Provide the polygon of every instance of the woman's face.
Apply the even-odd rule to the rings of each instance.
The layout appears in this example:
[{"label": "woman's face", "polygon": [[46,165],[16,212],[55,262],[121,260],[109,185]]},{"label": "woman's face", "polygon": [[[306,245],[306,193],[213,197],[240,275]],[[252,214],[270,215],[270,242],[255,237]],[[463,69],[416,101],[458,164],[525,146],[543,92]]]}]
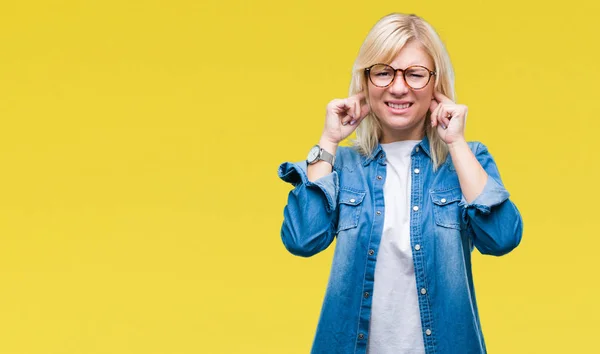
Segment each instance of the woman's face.
[{"label": "woman's face", "polygon": [[[428,111],[433,97],[435,77],[431,77],[430,81],[424,88],[417,90],[411,89],[404,80],[402,72],[398,71],[393,82],[388,87],[377,87],[367,78],[371,111],[378,117],[384,133],[379,143],[386,143],[403,140],[419,140],[423,138],[424,132],[423,126],[425,117]],[[409,41],[389,65],[397,69],[404,69],[413,65],[421,65],[434,72],[434,64],[432,58],[424,51],[419,43],[415,41]]]}]

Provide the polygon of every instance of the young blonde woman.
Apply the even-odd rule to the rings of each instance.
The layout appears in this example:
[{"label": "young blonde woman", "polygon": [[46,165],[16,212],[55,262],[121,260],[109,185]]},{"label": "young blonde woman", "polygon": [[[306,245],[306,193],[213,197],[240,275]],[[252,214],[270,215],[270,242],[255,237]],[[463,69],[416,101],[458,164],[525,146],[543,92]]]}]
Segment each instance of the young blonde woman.
[{"label": "young blonde woman", "polygon": [[[281,233],[283,243],[292,254],[307,257],[322,251],[337,239],[330,276],[312,349],[312,353],[452,353],[487,353],[477,307],[471,267],[471,252],[476,248],[480,253],[498,256],[508,253],[521,242],[522,218],[502,183],[498,169],[486,146],[478,142],[466,142],[464,135],[467,107],[454,102],[454,79],[452,65],[442,42],[433,28],[421,18],[415,15],[391,14],[381,19],[370,31],[361,48],[354,65],[349,98],[332,100],[328,105],[323,132],[319,142],[310,150],[307,160],[297,163],[283,163],[279,169],[279,177],[295,186],[288,196]],[[353,147],[340,147],[339,143],[356,130],[356,139]]]}]

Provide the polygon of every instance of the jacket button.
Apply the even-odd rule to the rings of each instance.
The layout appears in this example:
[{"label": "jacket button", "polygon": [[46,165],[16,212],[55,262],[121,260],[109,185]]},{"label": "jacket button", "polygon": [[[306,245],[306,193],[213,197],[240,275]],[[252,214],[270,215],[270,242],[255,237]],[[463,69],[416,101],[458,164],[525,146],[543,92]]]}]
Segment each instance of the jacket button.
[{"label": "jacket button", "polygon": [[444,199],[443,197],[441,200],[441,203],[445,203],[446,201],[445,197]]},{"label": "jacket button", "polygon": [[364,334],[362,333],[361,332],[358,336],[358,337],[360,340],[364,339]]},{"label": "jacket button", "polygon": [[415,174],[417,174],[421,171],[417,168],[415,168],[414,171]]},{"label": "jacket button", "polygon": [[350,203],[354,203],[356,200],[353,198],[349,200]]},{"label": "jacket button", "polygon": [[419,209],[419,207],[418,206],[414,206],[413,209],[414,211],[418,211]]},{"label": "jacket button", "polygon": [[428,291],[424,288],[421,288],[421,294],[425,295],[427,292]]},{"label": "jacket button", "polygon": [[432,332],[430,329],[427,329],[425,332],[427,336],[430,336]]},{"label": "jacket button", "polygon": [[418,244],[416,244],[414,248],[416,249],[414,250],[418,250],[417,251],[421,249],[421,246]]},{"label": "jacket button", "polygon": [[377,176],[377,178],[378,180],[382,180],[382,176],[378,175],[380,176]]},{"label": "jacket button", "polygon": [[377,216],[378,215],[381,215],[381,211],[376,211]]},{"label": "jacket button", "polygon": [[373,251],[372,249],[368,251],[368,254],[372,256],[373,254],[374,256],[374,249]]},{"label": "jacket button", "polygon": [[367,292],[364,293],[364,298],[368,298],[370,294]]}]

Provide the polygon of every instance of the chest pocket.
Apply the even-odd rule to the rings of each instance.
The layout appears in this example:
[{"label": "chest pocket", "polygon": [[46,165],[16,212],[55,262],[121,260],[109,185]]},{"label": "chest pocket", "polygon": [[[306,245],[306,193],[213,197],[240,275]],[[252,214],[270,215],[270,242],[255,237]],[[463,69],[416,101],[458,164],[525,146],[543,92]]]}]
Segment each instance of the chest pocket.
[{"label": "chest pocket", "polygon": [[356,191],[344,188],[340,188],[339,193],[339,197],[338,208],[339,212],[338,227],[338,232],[341,231],[357,227],[362,207],[362,203],[365,196],[366,192]]},{"label": "chest pocket", "polygon": [[430,192],[433,203],[433,210],[435,223],[438,225],[446,228],[461,229],[461,211],[459,205],[459,203],[462,197],[462,192],[459,186],[455,188],[440,190],[434,190]]}]

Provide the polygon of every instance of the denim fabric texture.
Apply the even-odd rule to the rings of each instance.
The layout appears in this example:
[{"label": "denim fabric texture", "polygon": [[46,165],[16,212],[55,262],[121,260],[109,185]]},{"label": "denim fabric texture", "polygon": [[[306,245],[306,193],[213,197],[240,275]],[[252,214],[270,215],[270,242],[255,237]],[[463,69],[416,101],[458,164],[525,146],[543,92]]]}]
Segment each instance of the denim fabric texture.
[{"label": "denim fabric texture", "polygon": [[[521,241],[523,222],[520,214],[503,185],[496,165],[486,146],[478,142],[468,142],[469,146],[489,177],[483,191],[470,204],[465,199],[450,155],[434,173],[427,136],[411,152],[411,203],[410,234],[423,336],[426,353],[454,354],[487,353],[479,317],[471,267],[471,253],[475,248],[483,254],[501,256],[513,250]],[[333,172],[313,182],[308,181],[306,160],[297,163],[285,162],[279,166],[278,174],[281,179],[293,185],[285,207],[281,235],[284,246],[294,255],[308,257],[323,251],[336,239],[334,255],[328,283],[312,347],[312,353],[366,353],[367,347],[376,261],[384,223],[385,211],[383,187],[386,179],[386,159],[384,150],[379,145],[370,156],[363,156],[351,147],[338,147]]]}]

